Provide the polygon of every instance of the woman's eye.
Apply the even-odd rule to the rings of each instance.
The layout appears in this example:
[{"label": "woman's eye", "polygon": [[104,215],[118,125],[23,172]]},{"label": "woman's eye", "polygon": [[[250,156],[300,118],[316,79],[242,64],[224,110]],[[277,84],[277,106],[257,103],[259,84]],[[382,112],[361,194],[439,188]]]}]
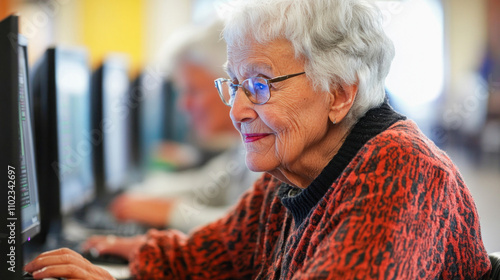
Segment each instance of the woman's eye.
[{"label": "woman's eye", "polygon": [[255,83],[254,86],[255,89],[260,90],[265,90],[267,87],[267,85],[262,83]]}]

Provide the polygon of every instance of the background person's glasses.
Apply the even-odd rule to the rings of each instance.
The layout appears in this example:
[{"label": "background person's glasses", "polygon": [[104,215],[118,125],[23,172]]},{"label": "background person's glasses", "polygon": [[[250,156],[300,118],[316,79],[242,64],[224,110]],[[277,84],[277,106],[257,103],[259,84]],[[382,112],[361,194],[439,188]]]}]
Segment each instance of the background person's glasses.
[{"label": "background person's glasses", "polygon": [[238,88],[241,87],[249,100],[253,103],[257,105],[261,105],[266,103],[270,98],[270,84],[277,82],[283,81],[290,78],[304,74],[306,72],[302,72],[293,74],[276,77],[271,79],[267,79],[262,77],[253,77],[245,80],[240,84],[233,84],[230,79],[220,78],[215,80],[215,85],[222,100],[225,105],[232,107]]}]

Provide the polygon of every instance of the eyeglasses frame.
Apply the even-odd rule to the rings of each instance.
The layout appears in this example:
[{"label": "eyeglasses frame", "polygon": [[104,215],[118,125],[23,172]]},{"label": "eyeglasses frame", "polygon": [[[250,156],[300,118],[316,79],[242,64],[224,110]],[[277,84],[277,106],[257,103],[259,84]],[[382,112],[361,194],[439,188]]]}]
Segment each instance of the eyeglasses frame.
[{"label": "eyeglasses frame", "polygon": [[[250,101],[254,104],[257,105],[262,105],[266,103],[270,100],[271,96],[271,94],[270,85],[273,83],[280,82],[288,79],[294,77],[307,73],[305,72],[301,72],[299,73],[284,75],[269,79],[263,78],[266,82],[268,87],[269,93],[269,97],[264,102],[258,103],[254,102],[250,99],[246,93],[245,94],[249,100]],[[240,84],[233,84],[230,79],[223,78],[219,78],[214,81],[214,82],[220,97],[224,104],[232,108],[232,104],[228,104],[224,99],[223,92],[222,94],[222,89],[218,87],[218,83],[222,84],[223,82],[227,82],[231,83],[231,85],[241,88],[243,87],[242,84],[252,78],[249,78],[245,80]]]}]

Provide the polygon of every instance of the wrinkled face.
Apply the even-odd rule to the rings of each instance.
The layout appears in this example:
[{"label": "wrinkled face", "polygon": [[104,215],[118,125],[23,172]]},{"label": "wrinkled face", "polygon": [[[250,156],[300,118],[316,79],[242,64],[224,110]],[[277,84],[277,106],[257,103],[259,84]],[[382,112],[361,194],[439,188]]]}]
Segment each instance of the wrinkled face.
[{"label": "wrinkled face", "polygon": [[[328,115],[330,110],[328,94],[318,91],[314,91],[311,83],[305,74],[281,82],[273,83],[270,88],[271,92],[271,99],[263,105],[256,105],[250,102],[241,89],[237,92],[230,115],[234,125],[241,134],[247,153],[246,158],[247,166],[254,171],[267,171],[274,175],[278,173],[286,177],[288,172],[295,173],[304,172],[303,168],[307,168],[321,151],[320,146],[324,145],[328,129]],[[291,44],[285,40],[276,40],[263,46],[253,41],[246,42],[244,46],[228,46],[228,73],[233,83],[239,83],[251,77],[260,76],[268,79],[283,75],[287,75],[304,71],[304,60],[295,58]]]},{"label": "wrinkled face", "polygon": [[185,62],[181,64],[175,77],[175,83],[180,93],[180,105],[187,113],[197,136],[202,140],[206,140],[220,133],[226,132],[229,130],[234,131],[230,119],[228,118],[229,108],[221,102],[214,85],[214,79],[218,78],[202,67],[193,63]]}]

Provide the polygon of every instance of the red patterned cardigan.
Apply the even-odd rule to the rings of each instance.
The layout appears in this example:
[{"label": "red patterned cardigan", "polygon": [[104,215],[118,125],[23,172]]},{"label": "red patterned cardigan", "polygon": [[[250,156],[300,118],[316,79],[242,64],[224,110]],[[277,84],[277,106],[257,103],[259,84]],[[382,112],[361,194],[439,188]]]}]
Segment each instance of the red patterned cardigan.
[{"label": "red patterned cardigan", "polygon": [[[148,241],[143,245],[129,266],[137,279],[487,279],[491,266],[482,241],[478,215],[472,198],[458,171],[449,158],[421,133],[413,122],[399,118],[363,142],[346,163],[321,193],[307,197],[312,208],[298,209],[308,202],[301,198],[299,206],[286,201],[294,196],[287,197],[288,190],[293,189],[270,175],[263,175],[226,216],[193,232],[188,236],[176,231],[150,231]],[[366,128],[371,128],[373,124],[387,122],[385,117],[378,117],[374,113]]]}]

